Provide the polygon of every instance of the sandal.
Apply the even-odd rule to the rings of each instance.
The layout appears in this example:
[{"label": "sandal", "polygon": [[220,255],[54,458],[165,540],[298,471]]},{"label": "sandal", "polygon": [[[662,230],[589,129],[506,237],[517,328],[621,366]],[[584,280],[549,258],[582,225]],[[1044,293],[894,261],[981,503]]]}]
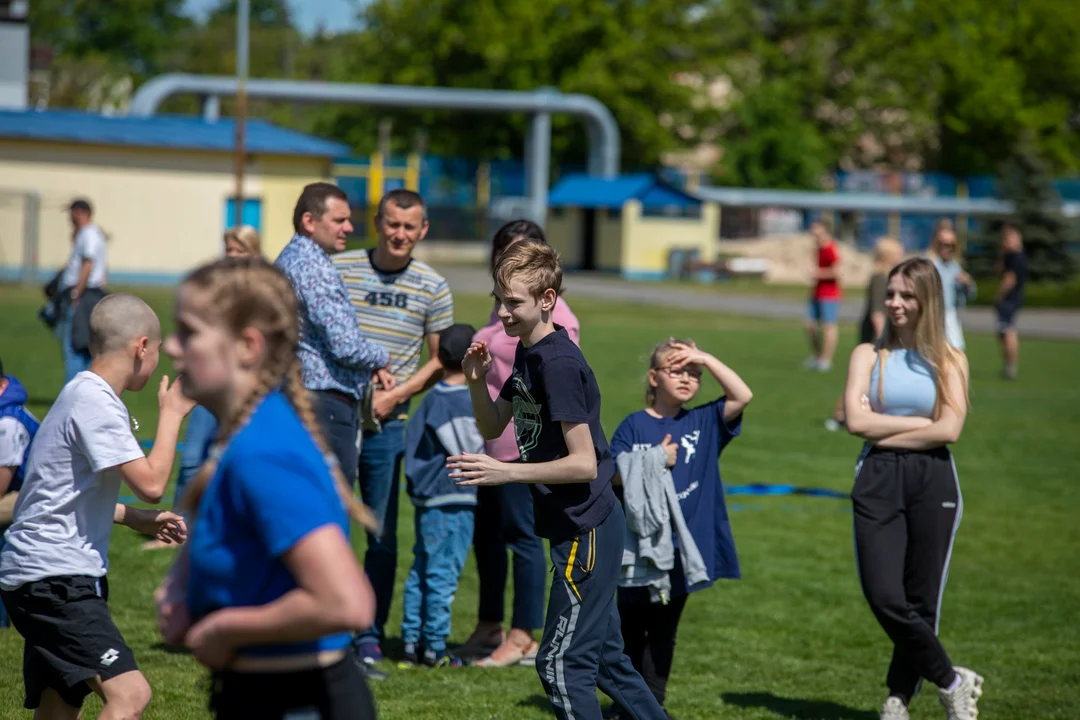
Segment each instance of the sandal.
[{"label": "sandal", "polygon": [[[501,668],[514,666],[520,663],[526,655],[521,648],[511,645],[502,659],[497,659],[494,652],[490,655],[475,662],[475,666],[483,668]],[[495,653],[507,645],[505,644],[496,649]]]},{"label": "sandal", "polygon": [[519,665],[526,666],[535,666],[537,656],[539,649],[539,643],[533,640],[525,651],[524,651],[522,659],[519,661]]},{"label": "sandal", "polygon": [[480,635],[475,631],[465,643],[454,650],[459,657],[486,657],[492,653],[506,641],[506,633],[500,629],[497,633],[488,633],[485,635]]}]

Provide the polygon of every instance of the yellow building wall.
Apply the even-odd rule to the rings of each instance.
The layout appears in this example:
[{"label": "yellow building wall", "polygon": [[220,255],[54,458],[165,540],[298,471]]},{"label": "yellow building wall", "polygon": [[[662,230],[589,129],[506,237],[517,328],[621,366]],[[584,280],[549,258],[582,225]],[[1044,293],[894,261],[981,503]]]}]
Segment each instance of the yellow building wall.
[{"label": "yellow building wall", "polygon": [[575,268],[580,266],[582,260],[581,256],[583,211],[576,208],[567,208],[559,210],[551,210],[548,215],[545,233],[549,243],[559,254],[563,266],[569,268]]},{"label": "yellow building wall", "polygon": [[[260,174],[262,193],[262,243],[264,255],[271,260],[275,259],[291,238],[294,232],[292,216],[298,199],[305,185],[319,181],[330,181],[331,164],[328,159],[309,157],[277,157],[263,156],[256,163],[256,171]],[[252,195],[245,190],[246,195]]]},{"label": "yellow building wall", "polygon": [[[107,255],[110,274],[134,281],[181,274],[222,254],[227,201],[236,190],[230,153],[96,146],[76,144],[0,141],[0,272],[16,274],[23,264],[23,192],[34,191],[40,195],[38,246],[38,268],[43,271],[61,268],[70,254],[71,228],[66,207],[76,197],[86,197],[94,207],[94,220],[108,236]],[[304,184],[328,179],[330,159],[286,156],[255,156],[245,170],[245,197],[261,199],[261,232],[266,257],[274,259],[293,234],[292,213]]]},{"label": "yellow building wall", "polygon": [[[0,192],[36,191],[40,194],[39,239],[39,269],[61,268],[70,254],[71,228],[66,208],[74,197],[87,197],[94,209],[94,220],[108,237],[107,253],[109,272],[132,277],[179,274],[221,253],[226,199],[234,190],[231,159],[227,153],[217,153],[34,142],[0,142]],[[263,193],[259,177],[248,177],[245,190],[250,197]],[[3,258],[14,257],[8,237],[4,238]],[[8,214],[8,208],[0,206],[0,216]],[[0,228],[11,221],[0,220]]]},{"label": "yellow building wall", "polygon": [[713,203],[703,204],[700,218],[643,217],[640,201],[631,200],[624,205],[622,215],[622,236],[623,242],[622,275],[634,278],[661,278],[667,273],[668,256],[671,250],[677,248],[698,248],[702,260],[710,261],[715,258],[719,237],[719,207]]},{"label": "yellow building wall", "polygon": [[596,210],[595,229],[596,247],[595,262],[597,270],[608,271],[618,271],[622,268],[623,245],[623,238],[621,212],[614,214],[607,210]]}]

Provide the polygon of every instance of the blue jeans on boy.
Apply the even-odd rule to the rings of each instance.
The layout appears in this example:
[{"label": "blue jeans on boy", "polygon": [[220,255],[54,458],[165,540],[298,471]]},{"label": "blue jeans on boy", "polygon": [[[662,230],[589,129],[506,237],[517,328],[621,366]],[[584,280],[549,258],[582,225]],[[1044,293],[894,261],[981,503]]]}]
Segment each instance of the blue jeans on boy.
[{"label": "blue jeans on boy", "polygon": [[471,543],[474,525],[474,506],[448,505],[430,508],[415,507],[415,531],[414,560],[404,587],[402,638],[405,643],[421,644],[425,651],[442,657],[451,628],[451,607]]},{"label": "blue jeans on boy", "polygon": [[383,421],[381,432],[364,432],[358,464],[358,479],[361,498],[372,510],[381,524],[381,535],[377,537],[368,532],[364,564],[364,569],[372,584],[376,601],[376,612],[373,626],[357,635],[354,642],[358,646],[380,643],[385,636],[384,630],[393,595],[397,561],[397,529],[400,489],[400,478],[405,449],[405,435],[406,421],[402,419]]},{"label": "blue jeans on boy", "polygon": [[54,330],[55,334],[61,345],[65,376],[64,381],[65,386],[79,372],[90,369],[91,359],[89,353],[75,351],[71,343],[71,331],[77,306],[69,305],[56,324]]},{"label": "blue jeans on boy", "polygon": [[180,467],[175,486],[173,506],[178,507],[183,499],[187,484],[207,459],[211,445],[218,429],[218,421],[205,406],[197,405],[189,415],[180,456]]}]

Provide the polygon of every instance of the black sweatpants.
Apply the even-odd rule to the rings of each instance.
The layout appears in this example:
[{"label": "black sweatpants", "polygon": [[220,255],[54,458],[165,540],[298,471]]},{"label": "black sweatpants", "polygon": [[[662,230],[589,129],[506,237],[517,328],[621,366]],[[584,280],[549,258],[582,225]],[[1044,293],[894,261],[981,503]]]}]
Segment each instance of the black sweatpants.
[{"label": "black sweatpants", "polygon": [[641,591],[645,596],[645,602],[620,602],[618,606],[626,653],[659,703],[663,706],[666,696],[666,688],[672,667],[676,640],[677,627],[689,595],[682,595],[671,598],[667,604],[648,602],[649,589],[643,588],[620,589],[620,597],[626,595],[626,590]]},{"label": "black sweatpants", "polygon": [[504,619],[505,594],[508,571],[507,548],[513,552],[513,599],[511,627],[531,631],[544,625],[544,598],[547,580],[543,541],[535,534],[531,490],[528,485],[511,483],[497,486],[482,486],[478,488],[474,535],[474,548],[479,578],[478,621],[503,623]]},{"label": "black sweatpants", "polygon": [[601,711],[596,692],[597,686],[610,697],[634,720],[666,720],[665,713],[624,652],[615,595],[621,568],[625,520],[621,507],[617,502],[610,515],[588,534],[567,541],[551,543],[550,554],[554,569],[544,630],[536,662],[537,672],[559,720],[601,720]]},{"label": "black sweatpants", "polygon": [[858,464],[853,492],[855,542],[861,586],[873,612],[895,647],[886,680],[890,693],[907,703],[916,693],[922,677],[940,687],[947,687],[956,676],[951,662],[937,636],[941,598],[947,575],[953,541],[962,513],[962,500],[952,458],[947,448],[921,452],[871,449]]}]

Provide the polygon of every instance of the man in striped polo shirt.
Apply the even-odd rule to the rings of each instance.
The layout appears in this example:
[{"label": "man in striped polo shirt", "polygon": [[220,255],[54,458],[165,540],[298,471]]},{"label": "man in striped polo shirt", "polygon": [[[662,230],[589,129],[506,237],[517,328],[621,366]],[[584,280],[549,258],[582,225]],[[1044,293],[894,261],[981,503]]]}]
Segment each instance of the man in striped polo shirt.
[{"label": "man in striped polo shirt", "polygon": [[[438,359],[438,333],[453,324],[453,300],[446,280],[429,266],[413,258],[412,251],[428,232],[427,209],[419,193],[400,189],[391,191],[382,198],[376,217],[377,243],[375,249],[345,252],[333,257],[334,264],[343,278],[363,336],[385,347],[390,353],[390,370],[397,383],[392,389],[375,389],[371,415],[382,425],[378,430],[370,427],[363,431],[358,474],[361,497],[383,522],[383,534],[377,538],[369,534],[364,564],[376,595],[375,625],[355,638],[358,656],[371,666],[383,659],[380,645],[392,598],[397,562],[396,536],[401,467],[405,449],[405,429],[410,398],[439,381],[442,369]],[[429,361],[419,367],[422,346],[427,343]]]}]

